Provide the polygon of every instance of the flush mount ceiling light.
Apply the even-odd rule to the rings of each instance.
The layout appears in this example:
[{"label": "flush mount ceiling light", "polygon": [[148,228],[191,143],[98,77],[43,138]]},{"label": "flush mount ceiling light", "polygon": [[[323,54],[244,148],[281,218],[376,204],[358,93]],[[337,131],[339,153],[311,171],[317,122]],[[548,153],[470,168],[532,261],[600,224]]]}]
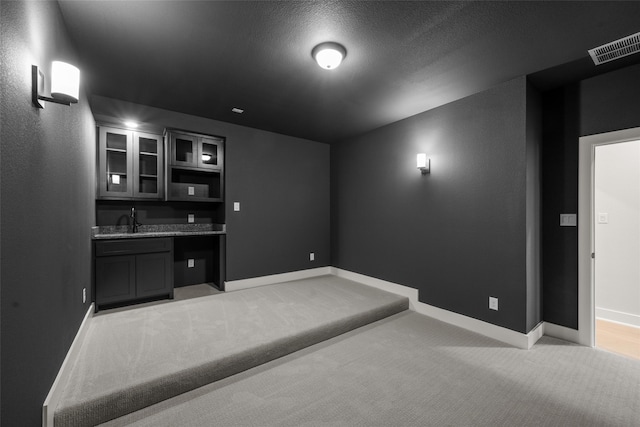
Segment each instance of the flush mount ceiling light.
[{"label": "flush mount ceiling light", "polygon": [[314,47],[312,51],[312,56],[316,61],[320,67],[330,70],[338,67],[346,55],[346,49],[340,44],[333,42],[325,42]]}]

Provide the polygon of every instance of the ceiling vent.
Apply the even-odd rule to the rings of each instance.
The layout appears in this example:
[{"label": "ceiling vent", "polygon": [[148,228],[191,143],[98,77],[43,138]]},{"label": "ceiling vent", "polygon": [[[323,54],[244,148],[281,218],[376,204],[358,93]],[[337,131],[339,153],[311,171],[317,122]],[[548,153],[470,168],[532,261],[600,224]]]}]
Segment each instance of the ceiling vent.
[{"label": "ceiling vent", "polygon": [[635,53],[640,52],[640,33],[637,33],[623,38],[589,50],[588,51],[596,66],[616,59],[618,59]]}]

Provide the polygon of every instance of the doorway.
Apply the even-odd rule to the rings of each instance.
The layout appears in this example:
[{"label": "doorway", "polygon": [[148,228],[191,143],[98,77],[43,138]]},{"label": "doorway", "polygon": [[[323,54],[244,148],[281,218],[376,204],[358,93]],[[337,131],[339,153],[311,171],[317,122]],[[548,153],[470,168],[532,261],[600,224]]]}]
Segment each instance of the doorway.
[{"label": "doorway", "polygon": [[595,247],[594,270],[595,346],[600,348],[640,360],[640,162],[640,140],[636,140],[595,146],[594,183],[593,191],[594,203],[594,243]]},{"label": "doorway", "polygon": [[602,348],[640,359],[640,233],[640,128],[635,128],[580,138],[579,181],[579,313],[579,344]]}]

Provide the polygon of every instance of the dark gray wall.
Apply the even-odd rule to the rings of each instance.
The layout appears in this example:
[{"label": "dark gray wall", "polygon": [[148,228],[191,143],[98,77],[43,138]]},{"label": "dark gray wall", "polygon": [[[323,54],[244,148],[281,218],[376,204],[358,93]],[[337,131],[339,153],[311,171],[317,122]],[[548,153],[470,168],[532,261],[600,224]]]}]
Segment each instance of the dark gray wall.
[{"label": "dark gray wall", "polygon": [[96,204],[96,225],[103,226],[116,225],[131,226],[132,222],[130,216],[131,208],[135,207],[137,221],[144,225],[167,224],[186,224],[189,214],[194,214],[194,224],[224,223],[224,205],[215,203],[175,202],[153,201],[112,201],[98,200]]},{"label": "dark gray wall", "polygon": [[93,208],[95,171],[94,124],[87,100],[82,90],[79,104],[69,107],[47,103],[45,110],[36,109],[31,103],[31,64],[40,65],[48,75],[51,61],[58,58],[78,65],[56,2],[7,2],[3,1],[1,7],[0,60],[2,64],[0,152],[1,236],[0,304],[1,318],[0,348],[1,384],[1,424],[5,426],[40,426],[42,405],[89,305],[82,303],[82,287],[90,288],[90,270],[91,262],[90,231],[94,218]]},{"label": "dark gray wall", "polygon": [[542,158],[543,170],[542,203],[543,207],[542,224],[542,266],[543,320],[548,322],[575,329],[578,329],[578,250],[577,227],[560,227],[560,213],[577,213],[578,203],[578,149],[579,127],[579,93],[577,85],[571,85],[543,94],[543,137]]},{"label": "dark gray wall", "polygon": [[526,181],[526,270],[527,274],[526,287],[526,302],[527,306],[526,317],[526,331],[529,331],[542,321],[542,283],[541,258],[542,254],[541,241],[542,208],[541,201],[542,176],[541,167],[542,132],[542,100],[541,95],[531,84],[527,84],[526,99],[526,160],[527,164]]},{"label": "dark gray wall", "polygon": [[545,321],[575,329],[579,328],[578,321],[578,239],[576,227],[559,227],[559,213],[578,213],[578,171],[579,137],[640,126],[640,64],[628,67],[567,85],[543,94],[544,128],[543,146],[543,317]]},{"label": "dark gray wall", "polygon": [[[226,252],[226,276],[229,281],[325,266],[330,264],[330,204],[329,185],[330,167],[330,147],[325,144],[208,119],[96,96],[92,101],[92,109],[97,121],[115,123],[118,119],[131,118],[146,124],[145,130],[161,133],[165,126],[226,137],[225,151],[225,214],[227,227]],[[239,201],[242,209],[238,212],[233,212],[233,201]],[[315,252],[315,261],[309,262],[309,252]]]},{"label": "dark gray wall", "polygon": [[[332,146],[332,264],[337,267],[417,288],[420,301],[521,332],[527,332],[530,326],[540,320],[538,314],[527,315],[536,305],[527,301],[527,126],[527,82],[522,77],[481,93],[342,142]],[[431,159],[431,174],[422,176],[416,168],[415,160],[417,152],[426,152]],[[499,297],[500,310],[496,312],[488,309],[488,296]]]},{"label": "dark gray wall", "polygon": [[585,80],[580,83],[580,136],[582,136],[636,127],[640,126],[640,64]]}]

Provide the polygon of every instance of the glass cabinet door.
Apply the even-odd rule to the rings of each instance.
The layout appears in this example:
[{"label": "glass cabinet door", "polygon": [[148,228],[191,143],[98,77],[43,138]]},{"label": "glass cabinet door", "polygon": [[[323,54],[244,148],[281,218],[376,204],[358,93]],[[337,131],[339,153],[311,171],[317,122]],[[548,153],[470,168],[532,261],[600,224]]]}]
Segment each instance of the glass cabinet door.
[{"label": "glass cabinet door", "polygon": [[104,197],[124,197],[132,195],[132,178],[133,174],[132,167],[132,136],[131,132],[119,129],[105,128],[100,128],[99,137],[100,163],[99,192],[99,196]]},{"label": "glass cabinet door", "polygon": [[134,197],[139,198],[163,198],[163,145],[161,137],[157,135],[148,134],[135,132],[133,135],[134,139],[134,150],[135,154],[134,165]]},{"label": "glass cabinet door", "polygon": [[198,163],[197,157],[198,153],[198,144],[197,137],[189,135],[179,134],[175,134],[171,133],[171,164],[179,166],[197,167]]},{"label": "glass cabinet door", "polygon": [[211,138],[200,137],[198,146],[199,150],[198,163],[198,167],[201,168],[220,169],[222,165],[222,152],[221,141]]}]

